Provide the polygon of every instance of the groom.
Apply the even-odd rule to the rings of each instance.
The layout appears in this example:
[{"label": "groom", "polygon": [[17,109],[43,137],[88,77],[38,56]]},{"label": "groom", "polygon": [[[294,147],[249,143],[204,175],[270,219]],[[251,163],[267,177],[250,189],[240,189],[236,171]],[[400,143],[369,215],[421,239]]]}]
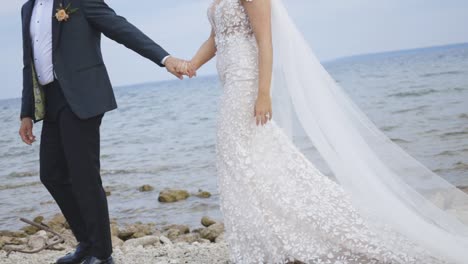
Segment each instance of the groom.
[{"label": "groom", "polygon": [[179,78],[182,78],[181,65],[187,65],[184,61],[171,57],[167,52],[134,26],[118,15],[102,0],[29,0],[23,5],[22,12],[24,62],[20,136],[26,144],[30,145],[36,140],[33,131],[33,122],[44,120],[41,137],[40,156],[40,179],[57,203],[68,222],[79,244],[75,251],[59,259],[56,263],[65,264],[81,263],[90,264],[103,264],[114,263],[111,256],[112,250],[107,201],[102,185],[100,173],[100,126],[104,113],[117,107],[111,84],[101,53],[100,43],[101,33],[154,62]]}]

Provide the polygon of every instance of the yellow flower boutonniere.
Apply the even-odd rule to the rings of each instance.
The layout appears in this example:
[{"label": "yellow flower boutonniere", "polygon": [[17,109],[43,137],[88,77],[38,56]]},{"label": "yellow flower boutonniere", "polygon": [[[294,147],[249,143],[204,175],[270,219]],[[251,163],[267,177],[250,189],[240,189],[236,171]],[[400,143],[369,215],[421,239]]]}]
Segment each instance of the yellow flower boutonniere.
[{"label": "yellow flower boutonniere", "polygon": [[68,20],[71,14],[75,13],[78,9],[79,8],[71,8],[71,3],[64,7],[61,3],[60,5],[56,12],[55,17],[59,22],[66,21]]}]

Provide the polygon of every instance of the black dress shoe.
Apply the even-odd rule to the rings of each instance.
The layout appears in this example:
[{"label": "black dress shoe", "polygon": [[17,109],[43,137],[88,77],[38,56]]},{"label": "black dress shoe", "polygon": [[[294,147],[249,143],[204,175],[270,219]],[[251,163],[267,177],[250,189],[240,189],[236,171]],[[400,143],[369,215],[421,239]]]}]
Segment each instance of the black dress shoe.
[{"label": "black dress shoe", "polygon": [[89,256],[89,249],[90,249],[89,245],[82,243],[80,243],[77,247],[75,251],[72,253],[70,253],[56,261],[56,264],[79,264]]},{"label": "black dress shoe", "polygon": [[110,257],[104,260],[101,260],[95,257],[89,257],[81,264],[115,264],[112,257]]}]

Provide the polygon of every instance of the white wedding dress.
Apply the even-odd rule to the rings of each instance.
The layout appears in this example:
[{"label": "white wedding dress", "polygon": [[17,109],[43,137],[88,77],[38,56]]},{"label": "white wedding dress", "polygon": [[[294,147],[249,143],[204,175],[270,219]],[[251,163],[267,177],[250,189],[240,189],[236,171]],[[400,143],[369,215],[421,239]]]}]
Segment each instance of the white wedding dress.
[{"label": "white wedding dress", "polygon": [[[219,173],[219,189],[221,196],[221,206],[226,228],[226,239],[230,248],[232,262],[237,264],[284,263],[293,259],[308,263],[346,264],[389,263],[433,264],[440,263],[460,263],[467,253],[460,252],[466,244],[466,237],[457,238],[459,243],[449,235],[426,237],[421,233],[421,239],[442,239],[439,243],[450,242],[446,247],[455,250],[446,254],[445,249],[435,249],[437,241],[430,246],[414,237],[426,229],[412,221],[415,232],[406,232],[384,221],[378,223],[379,215],[364,203],[358,205],[359,197],[355,197],[345,188],[326,177],[295,147],[286,130],[274,121],[263,127],[256,126],[253,116],[258,87],[257,45],[247,15],[240,0],[215,0],[208,10],[208,15],[214,31],[217,50],[217,67],[223,88],[217,131],[217,165]],[[272,0],[274,9],[281,4],[278,0]],[[375,197],[377,201],[389,200],[382,197]],[[399,219],[403,222],[413,219]],[[393,208],[385,208],[391,212]],[[320,153],[327,156],[325,151]]]}]

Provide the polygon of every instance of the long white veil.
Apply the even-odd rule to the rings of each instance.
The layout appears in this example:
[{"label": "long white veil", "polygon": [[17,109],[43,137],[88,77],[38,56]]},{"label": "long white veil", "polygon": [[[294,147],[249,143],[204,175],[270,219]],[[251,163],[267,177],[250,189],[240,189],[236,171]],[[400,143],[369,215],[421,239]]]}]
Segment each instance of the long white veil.
[{"label": "long white veil", "polygon": [[299,127],[304,131],[343,187],[352,197],[353,203],[364,217],[370,219],[375,226],[384,225],[401,234],[429,251],[437,258],[456,263],[468,263],[468,195],[461,191],[417,161],[395,144],[377,128],[353,102],[322,66],[297,28],[280,0],[272,0],[272,17],[274,56],[274,67],[272,92],[273,96],[275,121],[286,131],[292,135],[295,128]]}]

